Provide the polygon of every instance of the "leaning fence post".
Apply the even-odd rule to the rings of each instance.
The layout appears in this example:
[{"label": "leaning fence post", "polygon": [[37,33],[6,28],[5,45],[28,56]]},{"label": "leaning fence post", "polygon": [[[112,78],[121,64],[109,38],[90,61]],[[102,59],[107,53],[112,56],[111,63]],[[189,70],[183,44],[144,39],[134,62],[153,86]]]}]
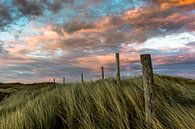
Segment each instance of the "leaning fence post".
[{"label": "leaning fence post", "polygon": [[83,84],[84,80],[84,76],[82,72],[81,74],[81,81]]},{"label": "leaning fence post", "polygon": [[145,99],[145,116],[146,124],[147,122],[148,126],[151,126],[152,119],[155,117],[156,107],[156,95],[155,97],[156,92],[155,85],[154,86],[153,71],[151,57],[151,55],[149,54],[142,54],[141,56],[141,60],[143,76],[144,95]]},{"label": "leaning fence post", "polygon": [[120,82],[120,64],[119,53],[115,53],[116,63],[116,78],[117,82]]},{"label": "leaning fence post", "polygon": [[63,86],[65,86],[65,77],[63,77]]},{"label": "leaning fence post", "polygon": [[104,81],[104,67],[102,65],[101,69],[102,73],[102,78]]}]

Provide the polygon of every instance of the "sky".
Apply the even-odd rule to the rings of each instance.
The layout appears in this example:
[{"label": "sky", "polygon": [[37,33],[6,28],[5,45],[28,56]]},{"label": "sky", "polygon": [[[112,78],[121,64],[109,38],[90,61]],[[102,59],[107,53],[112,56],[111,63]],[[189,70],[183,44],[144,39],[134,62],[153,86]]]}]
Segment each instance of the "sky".
[{"label": "sky", "polygon": [[23,82],[25,83],[51,81],[55,77],[59,83],[65,75],[67,81],[80,81],[80,73],[84,73],[85,79],[96,79],[100,78],[101,70],[101,66],[105,67],[105,77],[115,77],[115,62],[114,53],[119,52],[121,63],[121,74],[125,77],[141,75],[140,54],[148,53],[152,55],[154,73],[191,78],[195,79],[195,0],[0,0],[0,82]]}]

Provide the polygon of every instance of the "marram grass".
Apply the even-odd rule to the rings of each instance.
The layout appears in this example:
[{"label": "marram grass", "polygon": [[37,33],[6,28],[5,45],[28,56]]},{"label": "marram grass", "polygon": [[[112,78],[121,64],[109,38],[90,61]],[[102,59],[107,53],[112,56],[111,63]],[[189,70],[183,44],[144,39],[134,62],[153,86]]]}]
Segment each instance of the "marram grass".
[{"label": "marram grass", "polygon": [[[66,86],[60,85],[43,87],[39,89],[37,88],[24,88],[12,93],[9,97],[3,99],[0,103],[0,129],[145,129],[146,125],[144,121],[144,94],[141,77],[134,77],[136,78],[125,79],[118,86],[114,79],[109,79],[104,81],[88,82],[84,84],[66,84]],[[157,88],[157,115],[152,124],[152,129],[195,129],[195,81],[187,79],[155,75],[155,84]]]}]

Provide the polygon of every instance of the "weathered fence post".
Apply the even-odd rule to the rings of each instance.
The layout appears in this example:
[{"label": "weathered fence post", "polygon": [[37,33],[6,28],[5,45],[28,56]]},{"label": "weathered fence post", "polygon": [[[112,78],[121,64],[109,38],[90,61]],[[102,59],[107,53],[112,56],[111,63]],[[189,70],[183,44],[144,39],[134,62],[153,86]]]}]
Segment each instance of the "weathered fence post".
[{"label": "weathered fence post", "polygon": [[156,107],[156,99],[155,97],[156,93],[156,89],[154,84],[153,73],[152,63],[151,59],[151,55],[149,54],[142,54],[141,56],[141,60],[143,76],[144,95],[145,99],[145,116],[146,124],[147,122],[148,126],[151,126],[152,119],[155,117]]},{"label": "weathered fence post", "polygon": [[120,64],[119,53],[115,53],[116,63],[116,78],[117,82],[120,82]]},{"label": "weathered fence post", "polygon": [[54,77],[53,82],[55,87],[56,86],[56,82]]},{"label": "weathered fence post", "polygon": [[101,70],[102,74],[102,78],[104,81],[104,67],[102,65]]},{"label": "weathered fence post", "polygon": [[63,77],[63,86],[65,86],[65,77]]},{"label": "weathered fence post", "polygon": [[81,82],[84,83],[84,76],[82,72],[81,75]]}]

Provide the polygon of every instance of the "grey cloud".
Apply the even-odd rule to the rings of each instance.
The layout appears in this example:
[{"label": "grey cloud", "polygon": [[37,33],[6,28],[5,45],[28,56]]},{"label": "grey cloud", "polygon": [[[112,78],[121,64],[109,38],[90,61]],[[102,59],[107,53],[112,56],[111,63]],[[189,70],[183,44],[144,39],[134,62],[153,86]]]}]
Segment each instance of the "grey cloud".
[{"label": "grey cloud", "polygon": [[63,5],[68,3],[72,3],[75,1],[73,0],[53,0],[53,2],[51,3],[48,2],[48,0],[13,0],[13,1],[12,5],[8,6],[4,4],[6,3],[0,2],[0,30],[5,30],[6,27],[8,27],[10,28],[9,24],[11,23],[15,24],[14,22],[18,20],[19,18],[24,17],[28,18],[30,20],[34,19],[34,16],[43,16],[44,12],[46,9],[52,12],[52,13],[56,13],[61,9],[65,7]]},{"label": "grey cloud", "polygon": [[4,6],[5,5],[0,5],[0,30],[1,28],[2,27],[10,23],[11,18],[8,7]]},{"label": "grey cloud", "polygon": [[66,3],[67,4],[72,4],[76,1],[74,0],[52,0],[54,1],[43,0],[43,2],[46,6],[47,4],[47,9],[48,9],[54,12],[58,12],[62,7],[63,9],[63,5]]},{"label": "grey cloud", "polygon": [[8,52],[5,47],[4,44],[4,42],[2,41],[0,41],[0,56],[4,56],[8,54]]},{"label": "grey cloud", "polygon": [[45,59],[40,60],[38,59],[32,59],[27,62],[22,62],[24,61],[18,62],[19,61],[13,62],[15,64],[9,64],[9,65],[2,68],[1,67],[0,75],[5,75],[1,77],[1,81],[8,81],[12,80],[17,81],[28,80],[28,82],[46,81],[50,81],[49,80],[45,80],[45,78],[49,78],[51,79],[55,77],[56,79],[60,79],[65,76],[68,77],[67,81],[79,81],[80,73],[85,73],[86,76],[88,74],[86,73],[92,74],[89,68],[81,68],[77,66],[75,66],[76,62],[68,58],[64,57],[62,58],[49,60]]},{"label": "grey cloud", "polygon": [[74,19],[70,22],[69,23],[64,25],[64,30],[70,33],[73,32],[83,29],[87,29],[94,28],[94,27],[92,23],[88,23],[80,20],[79,18],[76,18]]},{"label": "grey cloud", "polygon": [[14,5],[17,6],[18,9],[22,15],[41,15],[43,11],[43,6],[40,2],[36,1],[32,0],[34,1],[28,0],[14,0]]}]

